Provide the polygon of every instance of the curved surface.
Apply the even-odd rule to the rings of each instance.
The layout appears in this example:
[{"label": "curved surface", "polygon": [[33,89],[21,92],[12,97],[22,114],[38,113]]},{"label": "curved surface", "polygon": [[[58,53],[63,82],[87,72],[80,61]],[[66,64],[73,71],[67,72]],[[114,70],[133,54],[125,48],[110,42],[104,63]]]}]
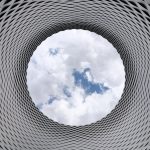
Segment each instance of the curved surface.
[{"label": "curved surface", "polygon": [[[63,149],[93,150],[97,149],[108,150],[148,150],[150,147],[150,64],[150,0],[86,0],[82,1],[76,0],[57,0],[53,1],[49,0],[2,0],[0,3],[0,58],[1,62],[0,79],[0,89],[1,93],[0,100],[0,149],[5,150],[18,150],[22,149],[29,150],[45,150],[49,149],[58,150]],[[42,41],[54,33],[63,30],[72,28],[81,29],[86,29],[97,33],[108,39],[116,48],[120,54],[125,66],[126,76],[126,82],[124,92],[119,103],[113,111],[105,118],[93,124],[89,125],[76,127],[67,126],[56,123],[49,119],[41,113],[37,109],[30,98],[26,83],[26,73],[27,65],[33,52]]]}]

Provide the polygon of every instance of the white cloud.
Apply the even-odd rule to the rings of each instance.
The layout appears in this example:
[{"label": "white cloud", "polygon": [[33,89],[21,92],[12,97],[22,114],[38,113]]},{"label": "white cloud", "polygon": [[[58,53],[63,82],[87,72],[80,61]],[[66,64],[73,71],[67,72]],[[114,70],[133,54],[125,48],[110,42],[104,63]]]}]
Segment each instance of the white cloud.
[{"label": "white cloud", "polygon": [[[84,30],[77,30],[68,30],[57,33],[48,38],[38,46],[31,59],[28,66],[27,75],[27,81],[28,89],[33,100],[36,105],[42,104],[42,108],[39,110],[41,111],[50,118],[60,123],[72,125],[82,125],[89,124],[98,120],[106,116],[115,106],[118,102],[121,97],[123,90],[125,82],[125,76],[124,67],[121,59],[115,48],[108,41],[102,37],[92,32]],[[104,83],[104,85],[109,87],[109,90],[102,94],[97,94],[96,92],[90,95],[86,95],[83,89],[74,85],[74,79],[72,75],[72,70],[76,69],[81,72],[86,68],[90,68],[92,75],[87,72],[87,77],[89,81],[93,81],[97,83]],[[72,97],[68,97],[64,94],[63,89],[64,86],[67,86]],[[48,104],[49,96],[56,96],[58,100],[54,100],[52,103]],[[58,48],[57,54],[53,55],[51,54],[56,52],[54,49]]]}]

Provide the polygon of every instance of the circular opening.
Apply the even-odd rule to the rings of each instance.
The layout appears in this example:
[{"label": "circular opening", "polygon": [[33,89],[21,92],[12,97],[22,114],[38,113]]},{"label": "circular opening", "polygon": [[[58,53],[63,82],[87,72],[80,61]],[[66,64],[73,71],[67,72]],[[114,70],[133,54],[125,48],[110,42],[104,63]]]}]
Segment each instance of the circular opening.
[{"label": "circular opening", "polygon": [[49,37],[39,45],[33,54],[28,65],[27,74],[27,84],[30,95],[33,101],[40,111],[49,118],[59,123],[67,125],[73,125],[78,126],[90,124],[102,119],[114,109],[122,95],[125,84],[125,73],[123,63],[118,52],[113,46],[113,45],[101,36],[93,32],[85,30],[75,29],[58,32]]}]

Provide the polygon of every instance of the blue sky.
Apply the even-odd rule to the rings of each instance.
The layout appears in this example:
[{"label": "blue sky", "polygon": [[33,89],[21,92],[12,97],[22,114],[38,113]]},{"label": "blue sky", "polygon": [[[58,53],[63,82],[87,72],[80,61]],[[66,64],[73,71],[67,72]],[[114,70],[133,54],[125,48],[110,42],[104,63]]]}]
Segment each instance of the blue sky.
[{"label": "blue sky", "polygon": [[[86,68],[81,72],[80,72],[75,69],[73,69],[72,74],[72,75],[74,79],[74,86],[75,86],[79,87],[83,89],[86,96],[90,95],[94,93],[99,94],[104,94],[108,89],[109,91],[109,87],[103,85],[105,84],[101,83],[97,83],[93,81],[93,78],[92,81],[89,80],[87,74],[86,75],[87,71],[92,76],[91,70],[90,68]],[[64,87],[62,88],[64,95],[65,95],[69,98],[73,97],[72,96],[71,90],[70,90],[68,86],[64,85]],[[53,95],[49,95],[48,104],[54,103],[52,102],[60,99],[58,97]],[[40,109],[42,109],[43,104],[42,103],[37,106]],[[85,101],[86,97],[82,100]],[[53,54],[56,55],[56,54],[57,53]]]},{"label": "blue sky", "polygon": [[91,81],[88,80],[88,76],[86,75],[87,71],[92,77],[91,70],[90,68],[86,68],[81,72],[77,71],[79,70],[74,69],[73,74],[74,79],[74,83],[75,85],[80,87],[84,89],[84,93],[85,91],[86,95],[90,95],[94,93],[101,94],[102,94],[110,88],[107,87],[103,85],[105,84],[101,83],[95,83],[93,80]]},{"label": "blue sky", "polygon": [[121,97],[123,90],[125,82],[125,76],[124,67],[120,56],[115,48],[107,40],[100,36],[92,32],[85,30],[74,30],[68,30],[57,33],[48,38],[39,45],[30,60],[27,71],[27,83],[29,92],[32,99],[35,104],[43,114],[47,116],[51,119],[60,123],[68,125],[74,125],[76,126],[88,124],[95,122],[101,119],[107,115],[116,105]]},{"label": "blue sky", "polygon": [[49,49],[50,55],[54,55],[53,56],[58,54],[59,50],[59,48],[51,48]]}]

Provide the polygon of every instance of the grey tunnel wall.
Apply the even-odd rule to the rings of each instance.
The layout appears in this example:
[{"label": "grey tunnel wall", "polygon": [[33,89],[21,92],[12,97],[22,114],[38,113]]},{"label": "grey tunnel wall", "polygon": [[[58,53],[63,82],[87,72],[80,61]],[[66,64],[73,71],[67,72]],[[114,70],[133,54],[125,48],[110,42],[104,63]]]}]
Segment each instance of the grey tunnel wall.
[{"label": "grey tunnel wall", "polygon": [[[83,1],[75,0],[3,0],[0,3],[0,92],[0,150],[76,150],[150,150],[150,61],[150,0],[85,0]],[[75,127],[67,126],[54,122],[39,112],[32,101],[27,89],[26,80],[26,71],[29,60],[37,46],[45,39],[49,36],[59,31],[72,28],[89,30],[99,34],[108,39],[116,47],[122,58],[125,66],[126,76],[126,80],[124,92],[117,106],[108,116],[101,120],[90,125]]]}]

